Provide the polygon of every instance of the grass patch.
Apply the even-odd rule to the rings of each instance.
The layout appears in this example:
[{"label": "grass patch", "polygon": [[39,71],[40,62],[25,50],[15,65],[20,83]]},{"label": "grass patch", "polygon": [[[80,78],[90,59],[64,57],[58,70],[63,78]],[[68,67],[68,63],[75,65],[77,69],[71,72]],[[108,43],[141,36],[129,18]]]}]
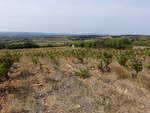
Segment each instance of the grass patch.
[{"label": "grass patch", "polygon": [[74,75],[85,79],[86,78],[92,77],[91,76],[91,75],[88,70],[84,69],[80,69],[80,71],[76,71],[74,74]]},{"label": "grass patch", "polygon": [[150,64],[146,64],[148,65],[145,65],[145,68],[149,70],[150,70]]}]

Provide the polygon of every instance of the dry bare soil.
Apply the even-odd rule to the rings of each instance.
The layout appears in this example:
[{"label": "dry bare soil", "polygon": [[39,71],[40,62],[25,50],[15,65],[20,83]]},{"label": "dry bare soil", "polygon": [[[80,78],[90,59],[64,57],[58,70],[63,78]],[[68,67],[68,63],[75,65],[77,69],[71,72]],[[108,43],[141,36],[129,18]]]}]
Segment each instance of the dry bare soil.
[{"label": "dry bare soil", "polygon": [[[85,59],[81,64],[78,59],[74,58],[61,58],[53,60],[46,58],[40,58],[40,62],[42,63],[42,68],[38,65],[33,64],[28,56],[23,56],[18,63],[15,63],[11,68],[9,72],[10,79],[0,84],[0,113],[150,113],[150,88],[141,81],[140,77],[146,81],[150,82],[150,71],[145,69],[139,74],[139,78],[133,78],[119,79],[118,76],[123,73],[129,73],[126,69],[114,61],[110,66],[112,71],[108,73],[103,73],[97,68],[98,60],[90,58]],[[89,71],[90,77],[85,79],[77,76],[75,76],[75,72],[81,69],[85,69]]]}]

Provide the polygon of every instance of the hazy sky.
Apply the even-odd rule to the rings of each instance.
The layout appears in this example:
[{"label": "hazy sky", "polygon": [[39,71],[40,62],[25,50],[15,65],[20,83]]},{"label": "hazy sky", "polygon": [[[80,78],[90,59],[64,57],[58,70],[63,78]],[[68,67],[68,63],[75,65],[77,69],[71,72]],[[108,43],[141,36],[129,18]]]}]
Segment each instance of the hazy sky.
[{"label": "hazy sky", "polygon": [[96,33],[117,34],[150,34],[150,0],[0,0],[0,31],[9,31],[38,32],[61,33]]}]

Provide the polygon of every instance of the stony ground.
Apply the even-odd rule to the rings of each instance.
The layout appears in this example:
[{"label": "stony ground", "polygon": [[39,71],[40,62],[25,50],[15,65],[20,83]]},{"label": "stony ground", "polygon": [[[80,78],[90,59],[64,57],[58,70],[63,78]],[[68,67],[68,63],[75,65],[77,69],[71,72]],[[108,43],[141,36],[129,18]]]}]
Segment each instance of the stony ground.
[{"label": "stony ground", "polygon": [[[19,63],[15,63],[9,72],[10,80],[0,84],[0,113],[150,113],[150,95],[149,88],[144,85],[137,80],[131,78],[125,79],[118,79],[117,73],[118,74],[120,73],[117,70],[118,68],[123,69],[117,66],[119,64],[114,63],[110,66],[113,70],[109,73],[101,73],[97,68],[98,61],[91,59],[86,59],[83,63],[79,63],[77,59],[65,59],[65,58],[54,60],[53,61],[45,58],[41,59],[43,66],[42,71],[39,66],[33,65],[31,61],[27,57],[22,57]],[[74,72],[82,68],[87,69],[92,76],[89,78],[85,79],[75,76],[74,77]],[[150,81],[150,72],[146,70],[142,72],[148,82]]]}]

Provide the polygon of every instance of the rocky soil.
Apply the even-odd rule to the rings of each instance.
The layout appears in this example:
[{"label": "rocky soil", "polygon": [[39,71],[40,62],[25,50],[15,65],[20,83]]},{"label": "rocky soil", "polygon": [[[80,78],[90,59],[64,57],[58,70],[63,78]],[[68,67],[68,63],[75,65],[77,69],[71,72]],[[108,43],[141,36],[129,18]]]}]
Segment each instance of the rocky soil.
[{"label": "rocky soil", "polygon": [[[53,61],[45,58],[41,59],[43,66],[42,70],[38,65],[34,65],[28,58],[22,57],[19,63],[15,63],[11,69],[9,73],[10,79],[0,84],[0,113],[150,113],[150,92],[149,88],[138,82],[138,80],[130,78],[126,79],[118,79],[117,72],[112,68],[117,68],[115,63],[111,65],[112,71],[108,73],[102,73],[97,67],[98,62],[93,59],[86,59],[83,63],[79,63],[77,59],[64,59],[64,58]],[[75,76],[74,77],[74,72],[82,68],[86,69],[91,73],[91,77],[85,79]],[[146,71],[141,72],[146,78],[146,80],[150,80],[150,72]]]}]

